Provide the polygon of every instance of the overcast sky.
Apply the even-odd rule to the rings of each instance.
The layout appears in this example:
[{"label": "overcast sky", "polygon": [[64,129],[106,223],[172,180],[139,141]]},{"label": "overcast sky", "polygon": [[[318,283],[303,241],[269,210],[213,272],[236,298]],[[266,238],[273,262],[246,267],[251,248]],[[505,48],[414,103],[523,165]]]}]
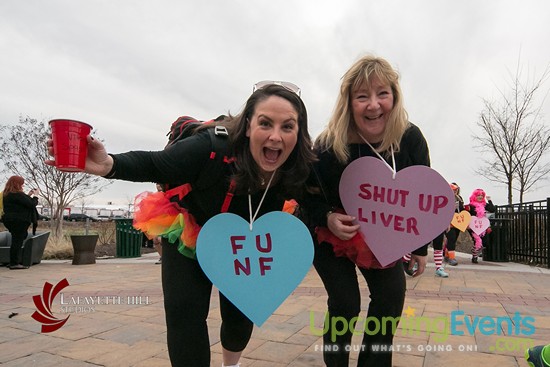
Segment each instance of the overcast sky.
[{"label": "overcast sky", "polygon": [[[483,187],[496,204],[506,203],[506,190],[473,173],[479,162],[471,137],[479,133],[475,125],[482,108],[482,99],[498,98],[498,89],[505,90],[510,77],[515,71],[520,55],[525,74],[540,75],[550,63],[550,2],[545,0],[444,1],[440,0],[339,0],[201,0],[135,0],[99,1],[1,0],[0,8],[0,124],[11,124],[26,116],[46,122],[53,118],[70,118],[90,123],[112,153],[138,149],[155,150],[164,147],[169,126],[180,115],[191,115],[200,119],[209,119],[228,112],[238,113],[252,90],[252,85],[259,80],[287,80],[299,85],[309,114],[310,132],[314,138],[326,124],[334,105],[341,77],[354,61],[368,53],[387,58],[400,72],[405,104],[412,122],[419,126],[428,140],[433,167],[449,181],[459,182],[465,200],[474,188]],[[154,189],[154,185],[117,182],[93,199],[98,205],[109,201],[124,203],[141,191]],[[539,186],[538,190],[527,194],[526,200],[540,200],[549,196],[549,186]],[[549,99],[543,109],[546,124],[550,116]]]}]

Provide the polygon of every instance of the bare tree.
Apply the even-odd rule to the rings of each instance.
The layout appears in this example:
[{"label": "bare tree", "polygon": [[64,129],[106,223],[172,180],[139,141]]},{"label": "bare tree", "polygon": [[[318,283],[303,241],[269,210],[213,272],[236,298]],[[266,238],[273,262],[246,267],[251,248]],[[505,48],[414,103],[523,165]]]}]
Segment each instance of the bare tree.
[{"label": "bare tree", "polygon": [[541,127],[526,133],[528,145],[523,149],[518,150],[516,157],[517,167],[517,172],[516,176],[518,183],[515,189],[520,193],[519,201],[523,204],[524,193],[527,192],[538,184],[543,184],[543,181],[547,179],[550,172],[550,163],[543,161],[544,155],[550,148],[550,130]]},{"label": "bare tree", "polygon": [[44,161],[49,158],[46,146],[46,141],[48,137],[48,127],[45,121],[39,122],[35,119],[20,117],[18,123],[14,125],[0,125],[0,159],[4,165],[2,172],[9,175],[19,175],[25,178],[27,184],[40,189],[41,199],[45,201],[44,206],[50,207],[52,211],[52,219],[51,226],[54,237],[62,234],[63,210],[76,200],[81,199],[102,191],[110,182],[102,178],[82,173],[65,173],[45,164]]},{"label": "bare tree", "polygon": [[484,108],[476,125],[482,129],[482,134],[473,137],[477,143],[477,147],[483,154],[481,167],[475,171],[492,182],[505,184],[507,188],[508,204],[512,204],[514,190],[519,191],[520,201],[523,202],[523,196],[550,171],[550,164],[544,163],[543,158],[550,148],[550,131],[545,125],[540,112],[546,97],[547,92],[540,101],[536,98],[550,75],[549,67],[537,78],[530,79],[528,74],[524,80],[519,60],[515,75],[511,75],[511,80],[508,91],[499,90],[499,101],[493,101],[483,98]]},{"label": "bare tree", "polygon": [[78,205],[81,213],[83,214],[87,214],[86,210],[87,208],[91,203],[91,202],[89,199],[89,197],[83,197],[78,200]]},{"label": "bare tree", "polygon": [[128,208],[127,211],[126,217],[131,218],[134,206],[136,198],[129,195],[126,195],[126,203]]}]

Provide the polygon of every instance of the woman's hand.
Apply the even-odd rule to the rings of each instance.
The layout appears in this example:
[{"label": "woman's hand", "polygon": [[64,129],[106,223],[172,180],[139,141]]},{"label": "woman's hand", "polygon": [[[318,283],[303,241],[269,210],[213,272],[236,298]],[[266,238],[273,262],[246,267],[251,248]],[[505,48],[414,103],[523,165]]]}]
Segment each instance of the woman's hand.
[{"label": "woman's hand", "polygon": [[330,231],[341,240],[348,240],[354,237],[357,232],[360,228],[360,225],[353,225],[352,222],[356,217],[334,212],[328,215],[327,220],[327,226]]},{"label": "woman's hand", "polygon": [[427,256],[424,256],[412,254],[411,259],[409,263],[409,269],[413,269],[415,264],[417,264],[417,268],[412,277],[416,277],[422,274],[425,270],[427,263]]},{"label": "woman's hand", "polygon": [[[104,176],[110,172],[113,166],[113,160],[111,156],[107,154],[104,146],[101,142],[89,135],[87,136],[88,148],[84,172],[95,175]],[[53,141],[50,137],[47,142],[48,153],[53,157]],[[45,163],[51,166],[55,166],[55,160],[46,160]]]}]

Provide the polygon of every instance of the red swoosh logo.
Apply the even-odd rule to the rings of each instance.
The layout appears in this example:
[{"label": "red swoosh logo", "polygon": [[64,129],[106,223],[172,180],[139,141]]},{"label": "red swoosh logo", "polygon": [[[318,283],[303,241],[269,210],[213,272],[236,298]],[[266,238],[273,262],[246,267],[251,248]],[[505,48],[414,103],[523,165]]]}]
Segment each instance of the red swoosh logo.
[{"label": "red swoosh logo", "polygon": [[63,289],[69,285],[69,283],[66,278],[55,285],[55,287],[51,284],[47,282],[44,285],[42,296],[38,295],[33,296],[33,301],[37,309],[32,315],[31,317],[42,324],[41,333],[47,333],[55,331],[62,327],[67,321],[69,319],[70,315],[63,319],[57,319],[52,313],[51,309],[52,303],[58,293]]}]

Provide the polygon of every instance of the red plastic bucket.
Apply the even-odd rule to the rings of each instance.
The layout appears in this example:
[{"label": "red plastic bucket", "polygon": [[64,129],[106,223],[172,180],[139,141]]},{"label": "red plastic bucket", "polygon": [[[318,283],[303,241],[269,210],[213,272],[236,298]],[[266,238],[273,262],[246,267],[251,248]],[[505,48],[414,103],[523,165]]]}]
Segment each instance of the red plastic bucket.
[{"label": "red plastic bucket", "polygon": [[78,121],[63,119],[56,119],[49,122],[52,132],[53,145],[55,165],[60,171],[75,172],[84,171],[87,153],[87,137],[92,130],[92,126],[86,123]]}]

